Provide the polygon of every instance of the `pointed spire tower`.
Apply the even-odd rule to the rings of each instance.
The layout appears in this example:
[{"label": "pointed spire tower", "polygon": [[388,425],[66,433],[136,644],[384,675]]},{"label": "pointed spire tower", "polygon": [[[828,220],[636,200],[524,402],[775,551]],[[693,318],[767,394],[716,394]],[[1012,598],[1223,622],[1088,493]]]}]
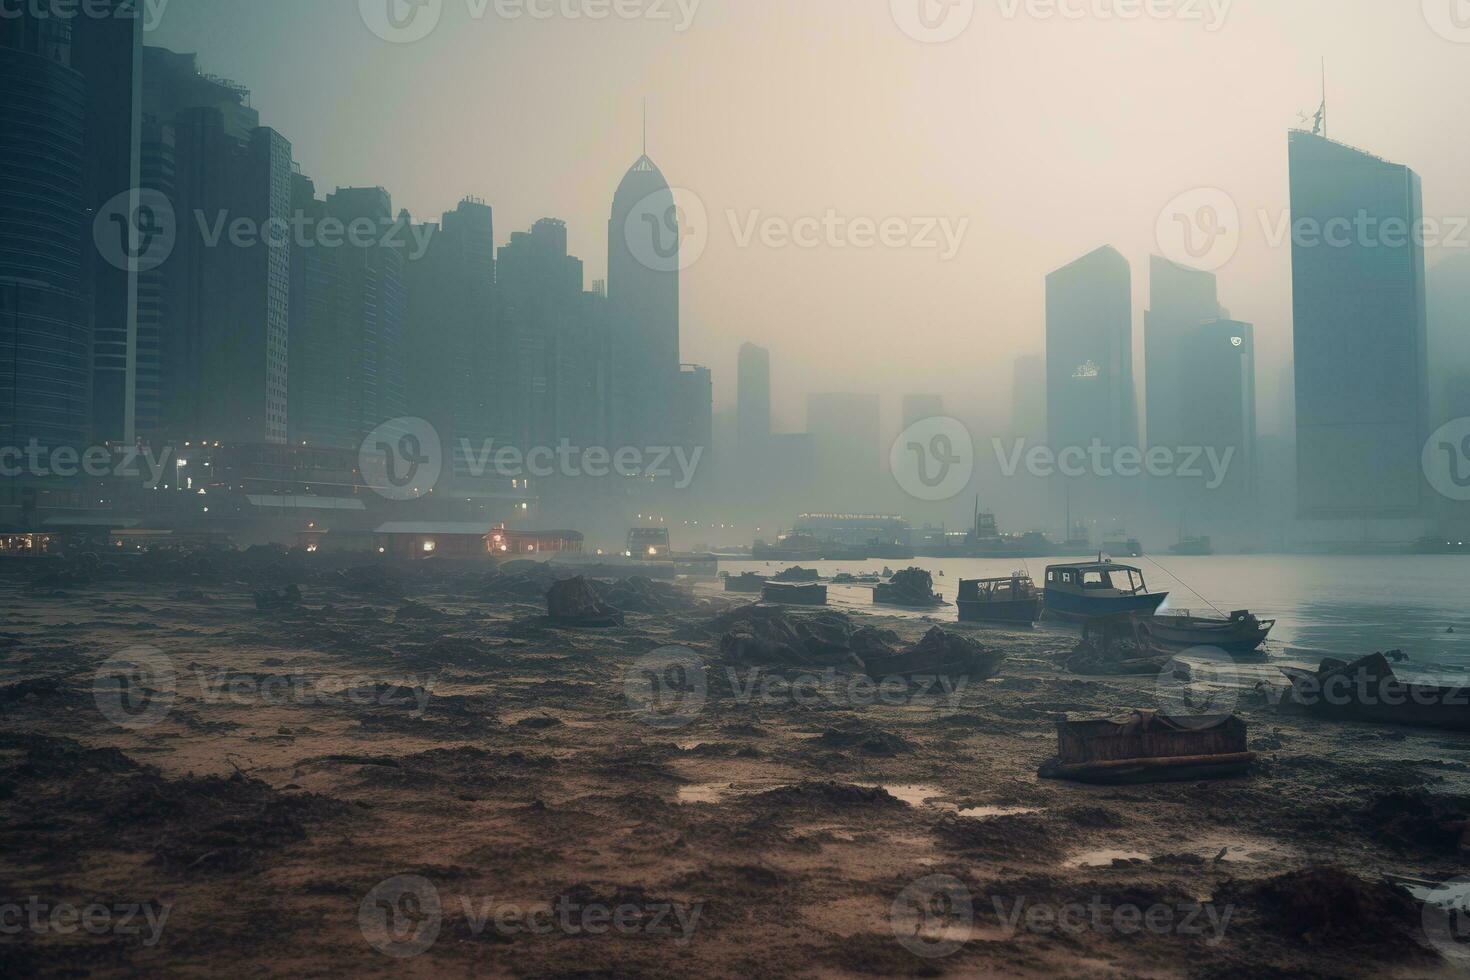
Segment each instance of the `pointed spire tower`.
[{"label": "pointed spire tower", "polygon": [[681,236],[673,191],[647,152],[647,112],[645,99],[642,128],[642,154],[627,171],[615,193],[609,226],[608,293],[617,325],[613,367],[614,436],[627,445],[663,446],[672,415],[680,367],[679,273]]}]

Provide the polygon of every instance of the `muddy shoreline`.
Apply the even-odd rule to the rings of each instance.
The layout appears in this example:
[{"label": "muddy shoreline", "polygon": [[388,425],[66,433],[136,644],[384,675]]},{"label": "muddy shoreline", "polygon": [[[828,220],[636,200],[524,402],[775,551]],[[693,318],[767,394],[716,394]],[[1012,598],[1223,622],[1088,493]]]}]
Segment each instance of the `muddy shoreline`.
[{"label": "muddy shoreline", "polygon": [[[549,623],[534,581],[452,568],[318,568],[295,557],[216,566],[82,569],[72,578],[0,571],[0,927],[0,974],[19,976],[430,974],[501,976],[1262,976],[1454,976],[1465,964],[1442,957],[1416,906],[1379,881],[1385,873],[1439,880],[1470,872],[1460,838],[1470,805],[1470,739],[1450,733],[1325,724],[1281,712],[1250,691],[1237,704],[1260,760],[1247,778],[1108,789],[1037,779],[1036,770],[1055,750],[1055,721],[1158,706],[1153,678],[1081,678],[1058,667],[1077,640],[1069,631],[946,627],[1007,655],[995,678],[884,691],[833,665],[732,664],[723,656],[715,618],[749,601],[700,586],[690,596],[622,591],[624,627],[568,630]],[[876,610],[851,620],[915,644],[933,624]],[[167,684],[99,688],[116,657],[145,661]],[[668,647],[694,652],[705,671],[671,688]],[[298,582],[302,601],[260,610],[253,593]]]}]

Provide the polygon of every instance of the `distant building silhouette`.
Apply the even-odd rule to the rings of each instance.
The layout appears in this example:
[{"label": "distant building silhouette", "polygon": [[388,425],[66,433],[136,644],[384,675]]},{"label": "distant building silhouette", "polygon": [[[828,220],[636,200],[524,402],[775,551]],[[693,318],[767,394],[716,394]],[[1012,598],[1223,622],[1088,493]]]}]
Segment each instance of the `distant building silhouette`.
[{"label": "distant building silhouette", "polygon": [[1150,307],[1146,313],[1144,330],[1145,364],[1146,441],[1150,446],[1173,447],[1184,445],[1184,413],[1193,377],[1183,350],[1195,337],[1195,330],[1200,324],[1219,319],[1222,315],[1217,293],[1216,276],[1212,273],[1188,268],[1158,256],[1150,256]]},{"label": "distant building silhouette", "polygon": [[438,431],[458,473],[467,473],[470,463],[461,444],[467,439],[475,453],[490,439],[502,446],[510,442],[510,430],[496,410],[509,378],[499,330],[493,212],[488,204],[468,199],[443,215],[441,223],[417,229],[419,236],[429,241],[426,254],[405,264],[408,299],[407,329],[405,339],[405,380],[409,413],[427,418]]},{"label": "distant building silhouette", "polygon": [[696,449],[701,455],[693,486],[702,486],[701,474],[707,473],[712,454],[713,432],[713,391],[712,374],[709,368],[688,363],[682,366],[679,381],[673,446],[683,447],[691,460]]},{"label": "distant building silhouette", "polygon": [[[1298,468],[1298,516],[1307,519],[1420,518],[1427,504],[1420,460],[1428,419],[1427,327],[1423,246],[1410,231],[1423,217],[1420,179],[1413,170],[1312,133],[1294,130],[1289,137],[1292,221],[1296,233],[1292,247]],[[1405,230],[1397,245],[1389,245],[1384,222],[1401,221]],[[1358,230],[1364,217],[1373,219],[1373,240],[1363,240]]]},{"label": "distant building silhouette", "polygon": [[[98,214],[109,201],[140,186],[140,162],[142,23],[131,0],[104,0],[73,20],[73,66],[86,78],[85,153],[85,208],[88,215]],[[142,337],[138,329],[138,272],[110,263],[90,241],[90,227],[83,227],[84,292],[91,296],[94,319],[93,340],[92,424],[94,440],[123,443],[134,438],[139,409],[147,419],[156,418],[159,392],[157,337]]]},{"label": "distant building silhouette", "polygon": [[619,328],[612,345],[611,409],[617,440],[629,445],[656,445],[665,443],[680,365],[680,285],[679,258],[682,241],[672,191],[659,169],[645,153],[626,173],[615,193],[609,227],[608,275],[607,288]]},{"label": "distant building silhouette", "polygon": [[1046,437],[1047,392],[1045,359],[1040,355],[1023,355],[1016,358],[1013,365],[1012,376],[1010,433],[1013,437],[1042,442]]},{"label": "distant building silhouette", "polygon": [[902,424],[905,429],[924,420],[943,416],[945,412],[944,407],[944,400],[942,396],[931,394],[904,395],[902,406]]},{"label": "distant building silhouette", "polygon": [[[249,125],[257,120],[242,86],[200,75],[192,57],[149,47],[145,54],[144,114],[147,134],[148,179],[172,183],[171,201],[178,221],[177,244],[154,284],[164,295],[155,312],[144,317],[149,331],[160,331],[159,429],[178,441],[287,442],[291,242],[267,230],[291,226],[293,161],[290,142],[272,129]],[[231,241],[230,225],[244,218],[261,234],[247,245]],[[167,188],[144,183],[150,188],[167,194]]]},{"label": "distant building silhouette", "polygon": [[[1189,383],[1188,396],[1180,401],[1180,446],[1210,449],[1226,467],[1221,485],[1211,489],[1204,480],[1167,480],[1181,491],[1176,499],[1185,507],[1193,534],[1225,535],[1247,528],[1256,529],[1259,469],[1257,439],[1254,326],[1240,321],[1222,319],[1196,326],[1184,337],[1180,348],[1181,368]],[[1200,463],[1209,471],[1208,459]]]},{"label": "distant building silhouette", "polygon": [[880,398],[875,394],[813,393],[807,397],[808,431],[811,437],[815,456],[814,480],[819,491],[829,502],[823,511],[866,510],[884,500],[888,485],[883,479],[883,459],[880,447]]},{"label": "distant building silhouette", "polygon": [[761,466],[772,435],[771,386],[770,351],[749,342],[741,346],[738,357],[737,426],[737,442],[741,466]]},{"label": "distant building silhouette", "polygon": [[[87,191],[85,161],[88,81],[74,66],[70,20],[21,14],[0,19],[0,131],[5,145],[0,155],[0,443],[23,448],[33,437],[43,446],[83,446],[89,439],[93,310],[84,298],[84,248],[92,248],[90,225],[83,220]],[[7,488],[5,503],[14,503]]]},{"label": "distant building silhouette", "polygon": [[[1105,246],[1050,274],[1046,279],[1048,440],[1057,454],[1079,447],[1085,450],[1095,439],[1110,450],[1137,445],[1137,416],[1132,363],[1132,306],[1130,265],[1112,246]],[[1092,475],[1067,481],[1073,518],[1101,521],[1122,517],[1131,490],[1121,478]]]}]

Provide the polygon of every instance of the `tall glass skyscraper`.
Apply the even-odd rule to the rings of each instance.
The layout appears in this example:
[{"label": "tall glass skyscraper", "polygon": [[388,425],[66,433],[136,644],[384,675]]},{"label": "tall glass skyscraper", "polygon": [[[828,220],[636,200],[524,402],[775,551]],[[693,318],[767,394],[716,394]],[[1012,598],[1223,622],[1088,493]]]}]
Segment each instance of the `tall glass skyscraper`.
[{"label": "tall glass skyscraper", "polygon": [[74,68],[71,22],[62,18],[33,16],[23,12],[0,22],[0,128],[5,146],[0,156],[0,444],[24,448],[33,437],[44,447],[85,445],[90,435],[92,317],[84,290],[83,235],[91,232],[85,217],[86,78]]},{"label": "tall glass skyscraper", "polygon": [[1294,332],[1298,458],[1298,517],[1313,520],[1423,517],[1426,505],[1420,458],[1428,421],[1427,333],[1423,242],[1415,232],[1423,215],[1420,179],[1413,170],[1307,131],[1292,131],[1289,140],[1293,244]]}]

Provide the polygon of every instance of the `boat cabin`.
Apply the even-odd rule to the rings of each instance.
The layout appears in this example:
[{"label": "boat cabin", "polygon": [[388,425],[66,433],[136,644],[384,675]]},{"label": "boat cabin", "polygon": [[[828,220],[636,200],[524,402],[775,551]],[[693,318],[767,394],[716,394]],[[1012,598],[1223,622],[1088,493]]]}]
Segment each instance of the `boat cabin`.
[{"label": "boat cabin", "polygon": [[1147,593],[1147,587],[1142,570],[1134,567],[1106,561],[1048,567],[1046,575],[1046,587],[1048,591],[1071,592],[1077,594],[1104,597],[1116,597],[1133,596]]}]

